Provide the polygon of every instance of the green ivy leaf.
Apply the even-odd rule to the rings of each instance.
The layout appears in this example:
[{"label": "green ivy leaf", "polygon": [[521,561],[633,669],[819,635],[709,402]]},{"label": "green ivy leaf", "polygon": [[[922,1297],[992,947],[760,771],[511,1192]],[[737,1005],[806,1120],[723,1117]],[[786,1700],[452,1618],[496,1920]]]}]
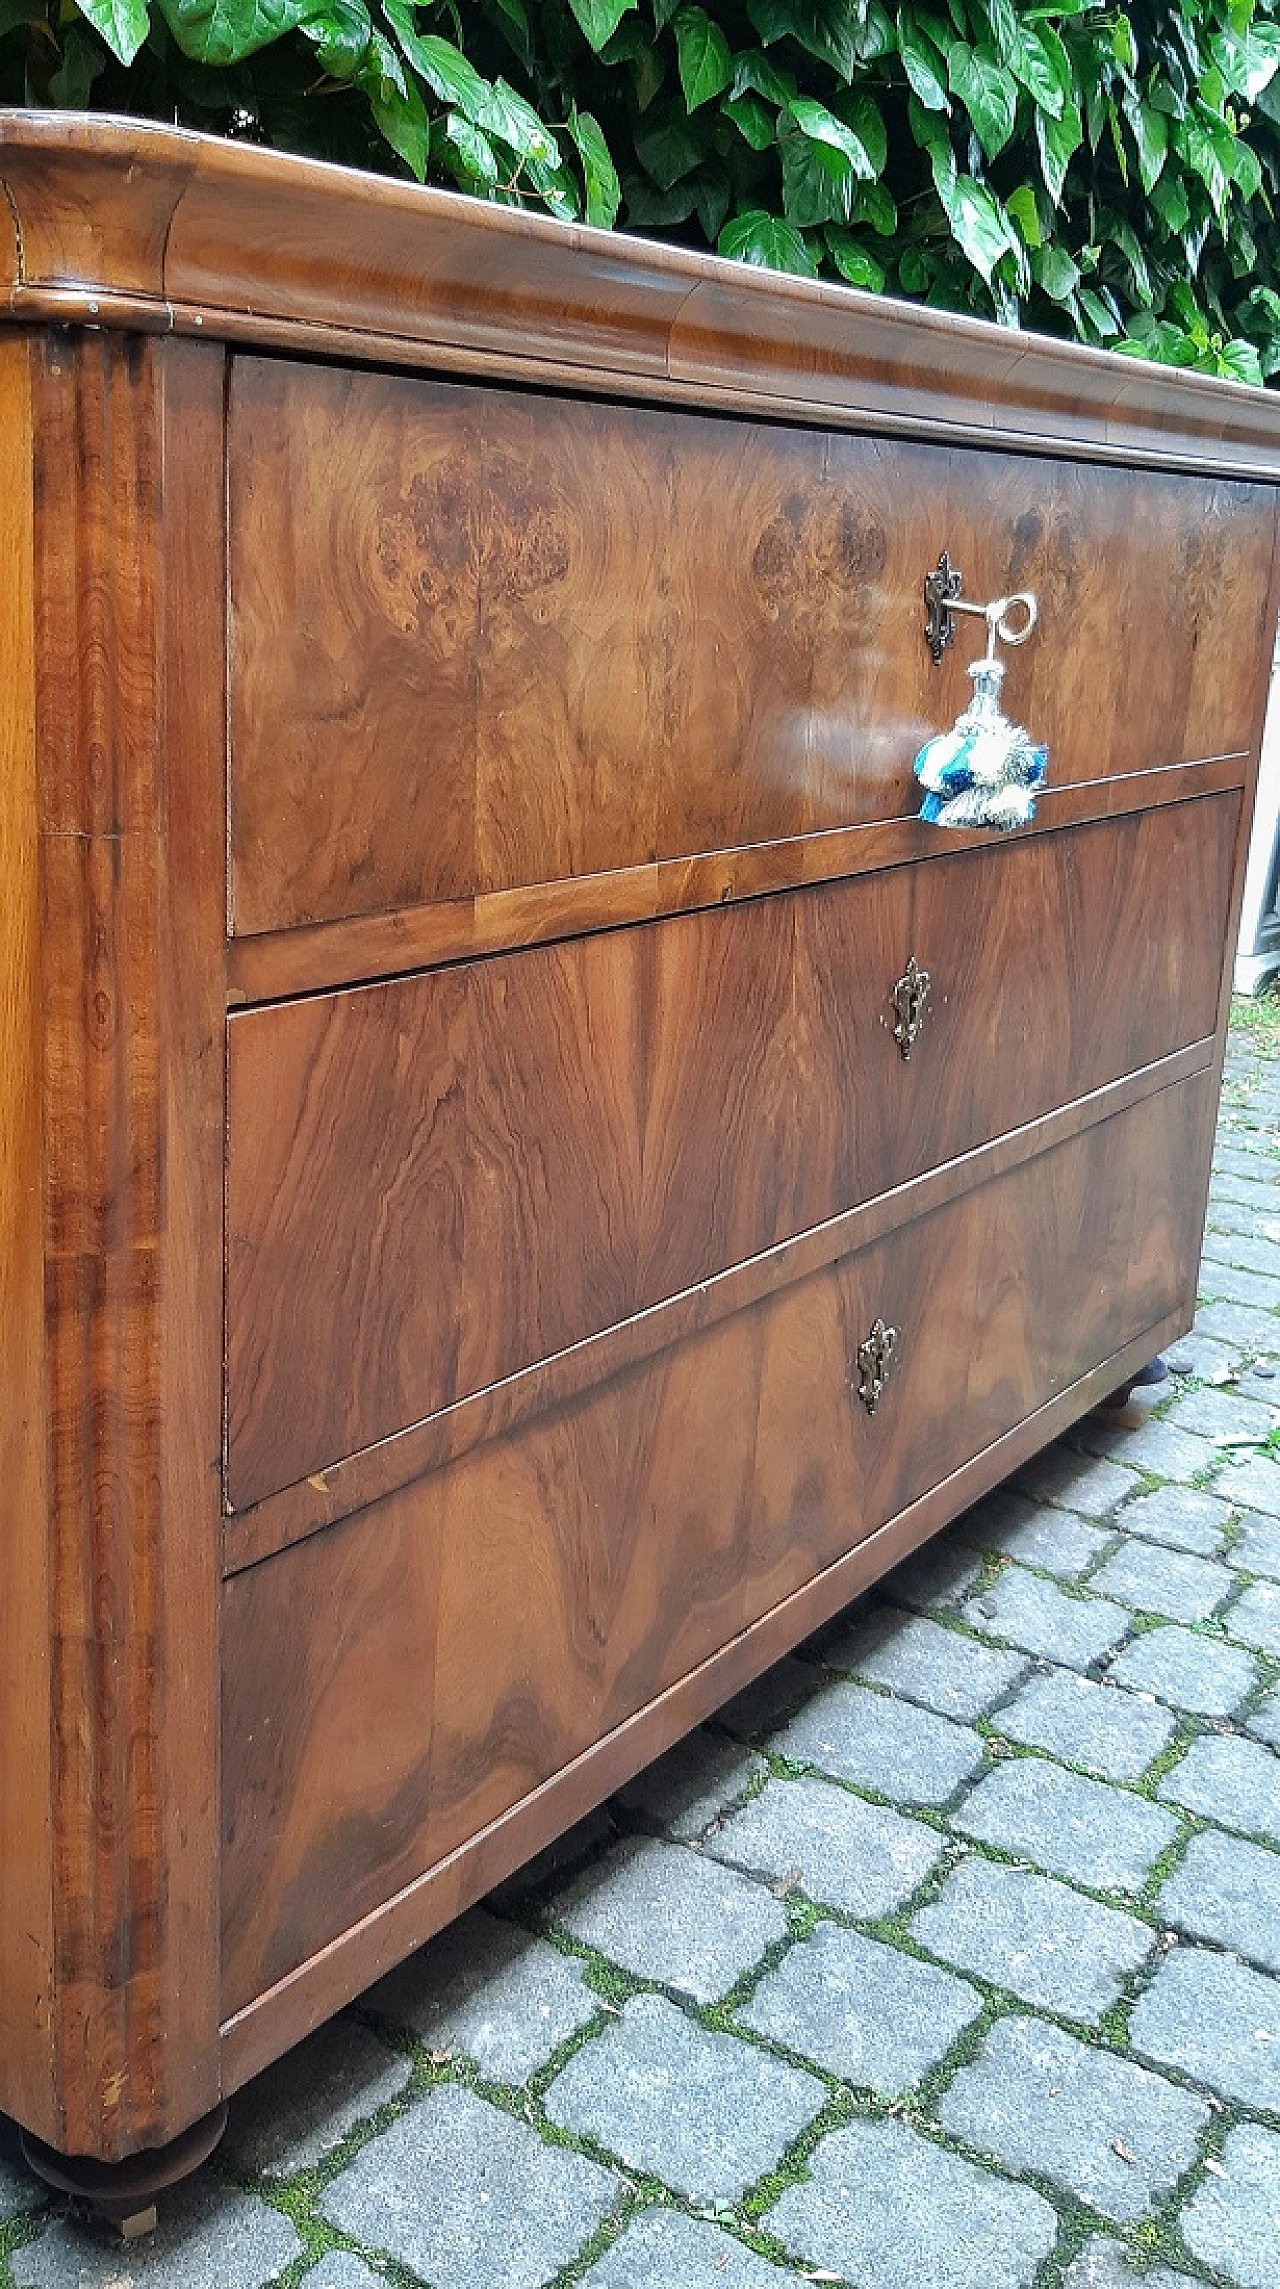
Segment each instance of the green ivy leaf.
[{"label": "green ivy leaf", "polygon": [[988,285],[997,260],[1016,245],[1008,225],[992,194],[971,176],[955,172],[954,160],[949,167],[936,151],[932,156],[935,185],[953,235],[970,262]]},{"label": "green ivy leaf", "polygon": [[369,52],[373,29],[371,20],[362,0],[327,0],[323,10],[317,10],[300,28],[304,36],[315,49],[319,63],[326,74],[342,82],[357,78]]},{"label": "green ivy leaf", "polygon": [[1170,169],[1163,174],[1150,193],[1151,206],[1169,232],[1176,235],[1185,230],[1190,220],[1191,209],[1184,181],[1174,170]]},{"label": "green ivy leaf", "polygon": [[638,5],[638,0],[569,0],[570,7],[591,49],[598,54],[614,33],[624,14]]},{"label": "green ivy leaf", "polygon": [[739,96],[727,98],[720,107],[722,113],[731,119],[751,148],[757,151],[765,150],[773,144],[777,135],[777,113],[760,97],[749,90]]},{"label": "green ivy leaf", "polygon": [[682,7],[673,22],[678,54],[678,68],[687,106],[690,113],[728,87],[733,74],[732,56],[723,31],[699,7]]},{"label": "green ivy leaf", "polygon": [[964,104],[987,159],[992,161],[1010,140],[1015,122],[1016,100],[1009,78],[990,49],[971,49],[958,41],[951,46],[947,59],[948,83],[952,94]]},{"label": "green ivy leaf", "polygon": [[818,145],[827,147],[842,155],[854,177],[869,180],[875,179],[879,171],[866,144],[856,130],[824,105],[808,98],[795,97],[788,106],[789,113],[805,138]]},{"label": "green ivy leaf", "polygon": [[132,63],[146,39],[149,28],[149,0],[76,0],[81,12],[121,64],[127,66]]},{"label": "green ivy leaf", "polygon": [[817,266],[802,233],[786,221],[760,210],[750,210],[729,221],[720,232],[717,244],[719,253],[759,266],[798,273],[809,278],[817,276]]},{"label": "green ivy leaf", "polygon": [[864,151],[876,177],[884,171],[888,157],[888,132],[881,112],[874,98],[868,93],[860,92],[850,97],[837,99],[837,113],[853,132]]},{"label": "green ivy leaf", "polygon": [[747,13],[763,44],[769,47],[788,35],[819,61],[831,64],[845,83],[853,81],[859,61],[858,39],[859,11],[846,0],[747,0]]},{"label": "green ivy leaf", "polygon": [[1056,119],[1041,110],[1036,113],[1036,131],[1044,180],[1054,205],[1060,205],[1069,161],[1084,141],[1084,131],[1078,107],[1071,99],[1065,104],[1061,118]]},{"label": "green ivy leaf", "polygon": [[1232,155],[1230,173],[1245,202],[1252,201],[1261,192],[1263,176],[1261,163],[1251,145],[1237,137]]},{"label": "green ivy leaf", "polygon": [[1149,195],[1163,170],[1168,150],[1169,129],[1167,117],[1135,94],[1125,96],[1123,108],[1137,149],[1140,176],[1144,192]]},{"label": "green ivy leaf", "polygon": [[1009,68],[1032,97],[1037,106],[1056,119],[1061,117],[1071,86],[1070,68],[1065,51],[1055,35],[1053,45],[1030,25],[1018,24],[1015,43],[1010,55]]},{"label": "green ivy leaf", "polygon": [[1035,192],[1031,185],[1024,184],[1013,191],[1005,201],[1006,211],[1017,223],[1025,244],[1032,249],[1038,249],[1044,242]]},{"label": "green ivy leaf", "polygon": [[238,62],[299,27],[312,11],[313,0],[158,0],[159,8],[181,52],[197,62],[221,67]]},{"label": "green ivy leaf", "polygon": [[431,146],[431,125],[417,83],[407,78],[392,45],[375,29],[371,40],[368,58],[360,73],[360,81],[379,131],[420,182],[425,181]]},{"label": "green ivy leaf", "polygon": [[781,150],[784,212],[788,220],[802,228],[832,221],[848,221],[851,214],[854,173],[846,152],[832,143],[813,139],[802,131],[787,131],[781,135]]},{"label": "green ivy leaf", "polygon": [[1109,305],[1100,294],[1088,287],[1081,286],[1079,290],[1079,302],[1102,340],[1112,340],[1120,331],[1119,322]]},{"label": "green ivy leaf", "polygon": [[1229,23],[1210,44],[1215,61],[1232,93],[1253,104],[1280,68],[1280,25],[1255,21],[1239,31]]},{"label": "green ivy leaf", "polygon": [[852,219],[869,226],[879,237],[892,237],[898,228],[898,211],[895,201],[881,181],[857,183],[854,194]]},{"label": "green ivy leaf", "polygon": [[439,101],[458,109],[474,121],[488,85],[460,50],[451,42],[439,36],[418,34],[409,0],[382,0],[383,12],[407,61],[413,66]]},{"label": "green ivy leaf", "polygon": [[443,132],[447,160],[464,188],[497,186],[500,176],[497,157],[484,133],[460,113],[451,111],[446,115]]},{"label": "green ivy leaf", "polygon": [[825,236],[829,253],[841,275],[848,283],[871,292],[883,292],[886,282],[886,274],[880,262],[847,230],[828,226]]},{"label": "green ivy leaf", "polygon": [[633,132],[635,150],[644,167],[661,190],[668,191],[704,161],[707,148],[700,121],[696,126],[673,111],[647,114],[638,121]]},{"label": "green ivy leaf", "polygon": [[798,91],[794,76],[780,70],[763,51],[747,51],[735,59],[731,96],[736,98],[748,91],[753,91],[778,108],[785,107]]},{"label": "green ivy leaf", "polygon": [[1236,338],[1225,343],[1220,354],[1220,367],[1225,376],[1256,386],[1262,386],[1264,377],[1258,351],[1254,345],[1246,339]]},{"label": "green ivy leaf", "polygon": [[594,116],[572,106],[567,127],[582,162],[586,195],[586,218],[589,223],[605,229],[613,228],[621,201],[620,182],[603,131]]},{"label": "green ivy leaf", "polygon": [[910,86],[919,101],[930,111],[950,112],[950,104],[940,65],[936,62],[932,50],[907,29],[905,20],[900,33],[900,56]]},{"label": "green ivy leaf", "polygon": [[548,129],[530,105],[501,77],[490,85],[484,86],[469,116],[486,133],[506,143],[522,158],[531,158],[555,164],[559,156],[558,148]]}]

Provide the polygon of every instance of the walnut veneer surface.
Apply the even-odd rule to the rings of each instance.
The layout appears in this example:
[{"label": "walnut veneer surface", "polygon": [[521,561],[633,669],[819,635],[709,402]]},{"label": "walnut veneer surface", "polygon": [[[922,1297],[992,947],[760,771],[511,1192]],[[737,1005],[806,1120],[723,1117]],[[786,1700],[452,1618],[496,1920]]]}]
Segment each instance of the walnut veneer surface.
[{"label": "walnut veneer surface", "polygon": [[[1142,1363],[1191,1319],[1238,905],[1276,613],[1280,406],[1267,395],[159,128],[0,114],[0,1486],[0,2106],[62,2151],[116,2160],[168,2140],[509,1871]],[[1031,830],[1000,840],[920,825],[911,757],[964,703],[966,633],[936,667],[923,639],[922,579],[947,548],[972,596],[1034,588],[1041,625],[1008,667],[1009,710],[1051,745],[1050,780]],[[923,1031],[903,1059],[890,996],[913,953],[933,981]],[[898,1331],[891,1373],[873,1413],[859,1401],[859,1349],[877,1318]]]}]

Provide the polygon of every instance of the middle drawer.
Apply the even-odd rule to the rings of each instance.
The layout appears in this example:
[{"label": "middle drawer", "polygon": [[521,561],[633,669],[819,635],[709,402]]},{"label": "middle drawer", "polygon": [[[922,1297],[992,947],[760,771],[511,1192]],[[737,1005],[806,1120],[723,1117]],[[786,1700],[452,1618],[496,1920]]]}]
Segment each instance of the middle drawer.
[{"label": "middle drawer", "polygon": [[[1214,1031],[1238,797],[1234,792],[877,873],[230,1017],[226,1307],[228,1502],[238,1510],[931,1168]],[[894,1038],[893,989],[912,954],[932,978],[923,1027],[907,1059]]]}]

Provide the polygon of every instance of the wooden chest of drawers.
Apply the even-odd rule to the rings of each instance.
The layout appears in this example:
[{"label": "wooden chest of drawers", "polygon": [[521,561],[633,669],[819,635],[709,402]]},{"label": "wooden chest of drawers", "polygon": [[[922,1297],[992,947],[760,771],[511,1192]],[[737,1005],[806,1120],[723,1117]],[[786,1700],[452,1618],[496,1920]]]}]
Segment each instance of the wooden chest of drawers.
[{"label": "wooden chest of drawers", "polygon": [[[8,115],[0,127],[0,689],[3,1606],[0,1610],[0,2105],[60,2153],[114,2162],[169,2142],[1126,1377],[1190,1322],[1225,1024],[1227,980],[1276,610],[1280,407],[1251,392],[157,129]],[[1004,839],[922,825],[911,759],[964,703],[964,643],[932,660],[921,584],[945,549],[975,597],[1033,589],[1040,625],[1009,671],[1010,708],[1051,750],[1032,828]],[[912,957],[932,981],[921,1034],[903,1042],[893,994]],[[867,1345],[877,1321],[895,1332],[882,1390]]]}]

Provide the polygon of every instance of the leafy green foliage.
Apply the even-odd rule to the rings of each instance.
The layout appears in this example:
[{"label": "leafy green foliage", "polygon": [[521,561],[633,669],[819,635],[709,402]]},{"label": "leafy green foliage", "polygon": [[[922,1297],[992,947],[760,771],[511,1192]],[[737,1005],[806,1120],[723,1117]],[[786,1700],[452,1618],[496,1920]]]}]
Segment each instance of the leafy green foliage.
[{"label": "leafy green foliage", "polygon": [[431,180],[568,219],[655,232],[802,276],[826,276],[1257,383],[1280,372],[1280,0],[882,0],[0,0],[0,101],[132,111]]}]

